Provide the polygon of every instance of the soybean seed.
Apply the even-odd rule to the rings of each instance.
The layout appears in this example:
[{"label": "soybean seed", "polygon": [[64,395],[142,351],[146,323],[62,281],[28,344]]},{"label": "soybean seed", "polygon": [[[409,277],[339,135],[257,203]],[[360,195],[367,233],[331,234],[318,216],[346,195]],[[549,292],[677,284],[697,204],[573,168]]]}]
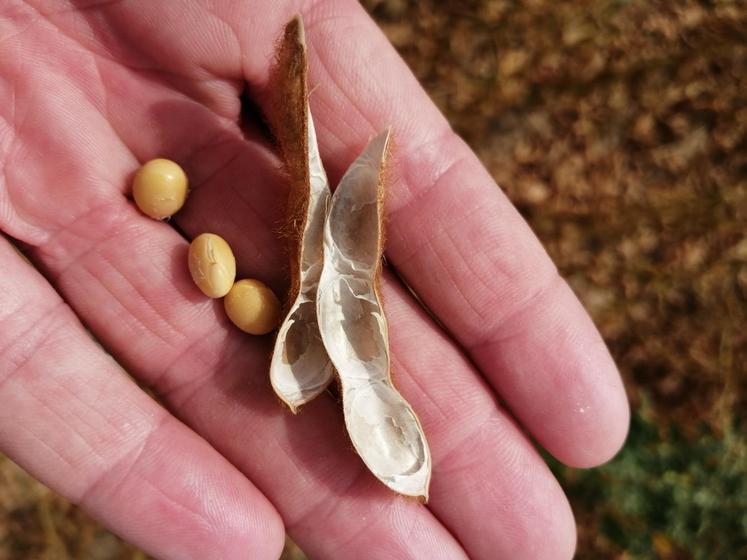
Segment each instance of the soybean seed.
[{"label": "soybean seed", "polygon": [[229,318],[239,329],[250,334],[259,335],[267,334],[276,328],[280,315],[280,302],[273,292],[260,281],[251,279],[244,279],[235,283],[224,299],[224,307]]},{"label": "soybean seed", "polygon": [[170,217],[182,207],[186,199],[188,184],[186,175],[180,166],[173,161],[159,158],[148,161],[139,169],[134,178],[133,185],[133,196],[136,204],[143,213],[154,219],[162,219]]},{"label": "soybean seed", "polygon": [[207,296],[211,298],[219,298],[225,296],[231,289],[234,283],[236,274],[236,265],[235,258],[229,245],[222,237],[211,233],[203,233],[194,239],[190,245],[188,256],[188,266],[193,280],[199,289]]}]

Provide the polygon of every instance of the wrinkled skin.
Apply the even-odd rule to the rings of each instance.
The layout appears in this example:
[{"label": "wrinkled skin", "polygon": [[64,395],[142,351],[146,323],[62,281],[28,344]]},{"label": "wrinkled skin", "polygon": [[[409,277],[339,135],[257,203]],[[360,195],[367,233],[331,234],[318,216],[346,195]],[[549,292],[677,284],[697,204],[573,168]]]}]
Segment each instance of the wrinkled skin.
[{"label": "wrinkled skin", "polygon": [[[570,559],[576,542],[572,515],[561,489],[519,425],[550,453],[569,465],[589,467],[607,460],[620,448],[627,430],[628,408],[618,373],[591,321],[524,222],[468,148],[454,134],[382,35],[355,1],[277,2],[4,0],[0,14],[0,230],[17,241],[40,274],[0,238],[0,448],[30,472],[137,545],[160,558],[276,558],[281,550],[284,528],[315,558],[457,558]],[[385,273],[382,290],[389,317],[393,373],[398,387],[420,415],[434,457],[429,506],[393,495],[370,474],[348,445],[338,404],[324,394],[295,416],[279,405],[267,381],[270,338],[251,338],[230,326],[218,302],[204,298],[190,280],[186,264],[187,243],[172,225],[191,237],[208,230],[224,236],[235,250],[240,275],[262,279],[281,292],[286,287],[285,257],[273,230],[281,221],[286,193],[274,153],[251,123],[241,135],[239,95],[246,83],[259,108],[267,104],[266,80],[275,39],[295,11],[304,14],[309,45],[311,100],[323,157],[333,185],[375,132],[392,124],[397,153],[387,205],[387,259],[439,321],[426,314],[393,273]],[[160,155],[183,164],[193,185],[186,207],[171,223],[155,222],[139,214],[125,195],[138,164]],[[118,365],[162,399],[157,405]]]}]

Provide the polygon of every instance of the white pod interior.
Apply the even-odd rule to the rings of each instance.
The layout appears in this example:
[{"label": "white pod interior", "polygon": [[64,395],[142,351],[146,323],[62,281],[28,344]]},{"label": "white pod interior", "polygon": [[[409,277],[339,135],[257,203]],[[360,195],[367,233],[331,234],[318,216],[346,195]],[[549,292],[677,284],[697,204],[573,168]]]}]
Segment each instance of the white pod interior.
[{"label": "white pod interior", "polygon": [[307,65],[303,26],[300,18],[294,18],[288,25],[278,49],[278,61],[274,71],[274,81],[279,91],[274,92],[281,107],[273,113],[278,117],[271,124],[280,144],[289,171],[292,191],[289,202],[293,247],[292,254],[291,303],[287,314],[278,331],[270,367],[270,379],[274,391],[294,412],[325,390],[333,378],[334,371],[320,337],[316,312],[316,298],[323,257],[323,227],[330,195],[328,180],[320,158],[313,120],[309,109],[306,77]]},{"label": "white pod interior", "polygon": [[337,370],[341,384],[345,423],[354,447],[372,473],[391,489],[402,494],[427,499],[431,470],[431,457],[421,425],[412,408],[393,385],[390,373],[388,329],[378,290],[383,233],[383,179],[388,151],[389,135],[388,130],[374,138],[348,170],[332,197],[324,228],[324,261],[317,298],[319,330],[328,354]]}]

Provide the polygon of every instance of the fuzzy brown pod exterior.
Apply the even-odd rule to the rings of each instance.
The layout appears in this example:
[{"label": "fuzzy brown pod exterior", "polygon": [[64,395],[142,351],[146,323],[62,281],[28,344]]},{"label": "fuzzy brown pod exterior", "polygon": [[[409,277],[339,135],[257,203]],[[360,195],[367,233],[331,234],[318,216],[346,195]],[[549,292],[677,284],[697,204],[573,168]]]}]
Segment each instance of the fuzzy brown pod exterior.
[{"label": "fuzzy brown pod exterior", "polygon": [[287,235],[289,239],[291,283],[285,317],[278,331],[270,367],[270,378],[273,389],[295,414],[300,406],[310,401],[324,391],[334,377],[334,371],[320,336],[316,312],[316,298],[323,257],[322,240],[324,220],[330,195],[328,180],[320,158],[313,121],[308,103],[307,58],[303,25],[299,16],[286,25],[278,50],[270,82],[275,102],[268,116],[269,124],[279,145],[291,186],[288,205]]}]

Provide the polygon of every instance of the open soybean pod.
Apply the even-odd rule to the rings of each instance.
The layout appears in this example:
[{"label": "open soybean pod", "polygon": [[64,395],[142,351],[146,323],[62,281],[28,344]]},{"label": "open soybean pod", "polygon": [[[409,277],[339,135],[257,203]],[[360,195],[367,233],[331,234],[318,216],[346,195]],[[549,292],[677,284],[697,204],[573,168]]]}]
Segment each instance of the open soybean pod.
[{"label": "open soybean pod", "polygon": [[427,501],[431,469],[431,457],[420,422],[411,407],[394,386],[391,379],[388,328],[378,288],[383,246],[383,202],[384,176],[389,145],[389,130],[375,137],[347,171],[332,198],[324,229],[324,263],[317,300],[320,331],[327,351],[338,373],[341,385],[345,423],[354,447],[372,473],[391,489],[401,494],[420,497]]},{"label": "open soybean pod", "polygon": [[268,114],[268,121],[280,148],[290,183],[287,232],[290,244],[290,264],[291,280],[287,314],[278,331],[270,368],[271,383],[277,395],[296,413],[298,407],[316,397],[328,386],[335,373],[320,337],[316,312],[316,298],[323,257],[322,242],[324,220],[330,193],[327,177],[321,162],[313,122],[308,104],[307,59],[303,26],[300,17],[296,17],[287,24],[278,48],[270,85],[275,102]]}]

